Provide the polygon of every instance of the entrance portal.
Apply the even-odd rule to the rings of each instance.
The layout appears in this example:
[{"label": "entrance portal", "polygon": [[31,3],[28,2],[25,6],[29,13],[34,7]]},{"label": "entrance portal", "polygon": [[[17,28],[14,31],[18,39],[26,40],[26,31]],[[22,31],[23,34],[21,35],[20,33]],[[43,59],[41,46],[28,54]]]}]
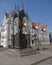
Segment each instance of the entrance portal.
[{"label": "entrance portal", "polygon": [[27,42],[26,38],[24,34],[21,34],[19,38],[20,46],[20,48],[27,48]]}]

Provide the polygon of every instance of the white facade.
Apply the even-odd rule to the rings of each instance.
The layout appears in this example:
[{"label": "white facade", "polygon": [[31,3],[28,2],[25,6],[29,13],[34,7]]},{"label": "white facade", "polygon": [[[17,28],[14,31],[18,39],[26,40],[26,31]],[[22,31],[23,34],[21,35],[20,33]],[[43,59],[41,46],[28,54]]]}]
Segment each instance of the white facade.
[{"label": "white facade", "polygon": [[[38,23],[37,29],[33,28],[30,29],[30,44],[31,46],[40,45],[46,44],[50,44],[49,33],[47,30],[48,29],[44,29],[47,31],[42,31],[40,23]],[[47,27],[46,26],[46,28],[47,28]]]},{"label": "white facade", "polygon": [[[10,14],[8,18],[6,18],[6,15],[5,15],[3,20],[1,33],[1,45],[3,45],[3,47],[9,47],[7,46],[12,45],[11,41],[12,35],[13,35],[17,35],[15,34],[18,33],[18,24],[19,20],[17,16],[15,19],[13,24],[13,16],[12,18]],[[14,30],[14,34],[13,34],[13,30]],[[14,28],[13,29],[13,27],[14,27]]]},{"label": "white facade", "polygon": [[[14,12],[10,14],[8,14],[8,13],[4,15],[3,21],[1,29],[1,45],[3,45],[3,47],[7,47],[13,45],[12,40],[12,35],[16,35],[18,38],[17,32],[18,34],[20,30],[19,25],[20,19],[19,21],[19,16],[18,12],[14,11],[16,12]],[[32,22],[28,19],[26,17],[26,21],[22,27],[22,34],[26,34],[24,35],[29,34],[30,36],[30,46],[35,46],[37,44],[50,44],[49,41],[49,34],[47,30],[46,28],[46,32],[44,28],[43,30],[45,31],[42,31],[40,23],[39,22],[37,27],[37,24],[34,29],[32,26]],[[14,20],[14,16],[17,12],[17,18],[16,16]],[[12,14],[13,14],[13,15],[12,16]],[[17,40],[17,39],[16,38],[16,40]],[[18,41],[18,43],[19,43],[19,42]]]}]

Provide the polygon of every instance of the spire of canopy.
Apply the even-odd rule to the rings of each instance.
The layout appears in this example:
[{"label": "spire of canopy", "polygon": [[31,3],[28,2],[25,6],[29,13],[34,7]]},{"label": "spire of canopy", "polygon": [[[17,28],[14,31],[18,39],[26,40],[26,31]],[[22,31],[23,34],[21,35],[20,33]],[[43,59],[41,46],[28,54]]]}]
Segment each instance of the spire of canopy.
[{"label": "spire of canopy", "polygon": [[15,9],[14,7],[15,11],[17,9],[16,2],[15,4]]},{"label": "spire of canopy", "polygon": [[22,10],[24,10],[24,6],[22,2]]}]

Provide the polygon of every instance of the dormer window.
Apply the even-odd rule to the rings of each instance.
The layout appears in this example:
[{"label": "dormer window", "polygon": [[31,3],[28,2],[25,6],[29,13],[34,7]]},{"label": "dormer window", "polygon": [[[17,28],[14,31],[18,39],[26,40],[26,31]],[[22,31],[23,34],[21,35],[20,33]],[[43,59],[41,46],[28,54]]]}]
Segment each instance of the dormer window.
[{"label": "dormer window", "polygon": [[41,27],[42,31],[46,31],[46,26],[44,25],[42,26]]},{"label": "dormer window", "polygon": [[26,23],[24,23],[24,26],[26,26]]},{"label": "dormer window", "polygon": [[22,26],[26,26],[27,24],[25,19],[23,19],[22,22]]},{"label": "dormer window", "polygon": [[38,23],[33,22],[32,24],[32,28],[37,29],[38,29]]},{"label": "dormer window", "polygon": [[46,29],[42,29],[45,31],[46,31]]},{"label": "dormer window", "polygon": [[38,29],[38,26],[35,26],[35,29]]}]

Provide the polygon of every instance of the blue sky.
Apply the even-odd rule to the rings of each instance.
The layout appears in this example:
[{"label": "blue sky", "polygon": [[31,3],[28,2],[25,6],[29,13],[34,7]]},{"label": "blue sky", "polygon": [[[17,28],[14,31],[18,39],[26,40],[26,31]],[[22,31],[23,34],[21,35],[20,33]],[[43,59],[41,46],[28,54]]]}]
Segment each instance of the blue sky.
[{"label": "blue sky", "polygon": [[4,13],[4,12],[8,12],[8,13],[12,12],[12,11],[14,8],[15,2],[18,8],[18,6],[19,6],[21,10],[22,4],[23,2],[25,10],[27,10],[30,18],[32,22],[40,22],[43,26],[44,24],[47,25],[49,31],[51,31],[52,29],[52,0],[0,0],[0,25],[1,25]]}]

